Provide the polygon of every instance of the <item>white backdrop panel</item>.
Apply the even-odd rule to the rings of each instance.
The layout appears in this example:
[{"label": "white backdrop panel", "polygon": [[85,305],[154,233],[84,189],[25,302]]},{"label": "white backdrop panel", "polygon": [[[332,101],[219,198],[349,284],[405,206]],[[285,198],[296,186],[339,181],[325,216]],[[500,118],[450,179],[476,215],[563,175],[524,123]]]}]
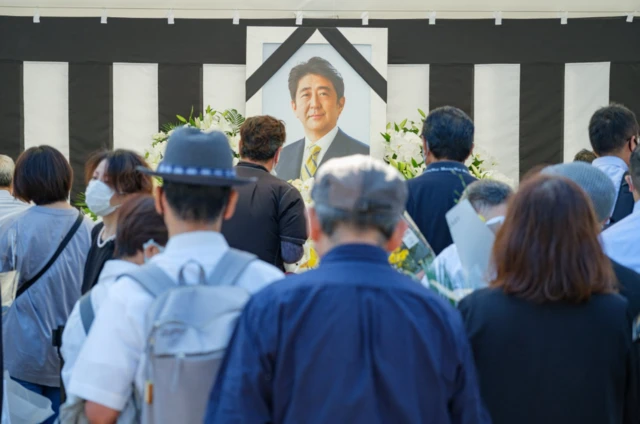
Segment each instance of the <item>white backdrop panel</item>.
[{"label": "white backdrop panel", "polygon": [[24,137],[25,149],[35,146],[46,144],[56,148],[69,160],[69,121],[68,78],[68,62],[24,62],[23,69],[24,109]]},{"label": "white backdrop panel", "polygon": [[120,148],[134,150],[141,154],[151,145],[151,136],[159,131],[158,116],[158,64],[113,63],[113,101],[114,149]]},{"label": "white backdrop panel", "polygon": [[246,71],[244,65],[219,65],[205,64],[203,67],[203,94],[204,106],[210,106],[216,110],[235,109],[245,116],[245,107],[246,103],[245,96],[246,91],[245,87]]},{"label": "white backdrop panel", "polygon": [[485,164],[487,168],[497,170],[515,181],[519,180],[519,120],[520,98],[520,65],[492,64],[488,65],[476,65],[474,73],[474,106],[475,140],[476,152],[482,154],[483,150],[497,161],[497,165]]},{"label": "white backdrop panel", "polygon": [[390,65],[388,68],[388,90],[387,113],[387,121],[399,123],[406,118],[418,122],[421,118],[417,110],[419,108],[428,114],[429,108],[429,65]]},{"label": "white backdrop panel", "polygon": [[564,162],[570,162],[578,151],[585,148],[591,150],[588,132],[588,125],[591,117],[598,108],[605,106],[609,103],[609,89],[610,63],[605,62],[601,63],[574,63],[565,65],[565,91],[564,114]]}]

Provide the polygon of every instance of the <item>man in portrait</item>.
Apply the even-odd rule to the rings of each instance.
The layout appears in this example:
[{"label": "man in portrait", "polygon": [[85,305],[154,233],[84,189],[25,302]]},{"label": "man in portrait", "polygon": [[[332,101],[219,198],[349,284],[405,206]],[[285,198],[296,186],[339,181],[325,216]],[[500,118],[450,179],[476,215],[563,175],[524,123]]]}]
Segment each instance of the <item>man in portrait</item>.
[{"label": "man in portrait", "polygon": [[305,137],[283,148],[276,170],[278,176],[285,180],[312,178],[320,165],[329,159],[356,154],[369,154],[369,146],[350,137],[338,127],[338,120],[345,106],[345,90],[343,78],[327,60],[319,57],[313,57],[308,62],[297,65],[291,70],[288,82],[293,112],[304,126]]}]

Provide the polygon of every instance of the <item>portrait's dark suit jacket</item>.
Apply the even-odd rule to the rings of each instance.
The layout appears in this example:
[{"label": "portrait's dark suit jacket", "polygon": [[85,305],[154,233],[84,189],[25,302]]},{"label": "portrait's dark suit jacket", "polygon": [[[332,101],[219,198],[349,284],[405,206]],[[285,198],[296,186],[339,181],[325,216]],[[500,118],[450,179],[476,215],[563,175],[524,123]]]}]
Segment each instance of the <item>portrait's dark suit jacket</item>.
[{"label": "portrait's dark suit jacket", "polygon": [[[284,147],[280,155],[280,159],[276,168],[276,172],[278,177],[286,181],[300,178],[302,163],[304,159],[305,140],[304,138]],[[358,154],[369,155],[369,146],[349,136],[340,129],[318,166],[327,161],[334,158]]]}]

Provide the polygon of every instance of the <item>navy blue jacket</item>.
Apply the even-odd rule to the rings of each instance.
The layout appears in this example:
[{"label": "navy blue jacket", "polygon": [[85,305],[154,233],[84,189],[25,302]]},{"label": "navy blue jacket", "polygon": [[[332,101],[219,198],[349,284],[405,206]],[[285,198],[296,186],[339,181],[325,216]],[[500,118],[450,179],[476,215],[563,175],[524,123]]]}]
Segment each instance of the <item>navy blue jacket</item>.
[{"label": "navy blue jacket", "polygon": [[445,215],[457,202],[465,188],[477,179],[468,172],[467,168],[463,163],[446,161],[434,163],[428,166],[422,175],[408,181],[409,195],[407,203],[407,211],[414,221],[434,251],[436,255],[453,243]]},{"label": "navy blue jacket", "polygon": [[334,249],[324,257],[318,269],[274,283],[252,297],[240,318],[211,395],[205,423],[374,424],[378,423],[465,424],[490,422],[480,397],[472,355],[460,315],[451,306],[418,283],[392,269],[388,263],[388,255],[380,248],[364,245],[345,245]]}]

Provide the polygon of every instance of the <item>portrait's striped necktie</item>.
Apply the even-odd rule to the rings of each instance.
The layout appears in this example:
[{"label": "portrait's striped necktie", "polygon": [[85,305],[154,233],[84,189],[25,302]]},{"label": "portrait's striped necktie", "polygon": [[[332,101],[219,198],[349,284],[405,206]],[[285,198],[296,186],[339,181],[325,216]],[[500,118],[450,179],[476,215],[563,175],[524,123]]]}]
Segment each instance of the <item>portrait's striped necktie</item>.
[{"label": "portrait's striped necktie", "polygon": [[310,150],[309,156],[304,165],[301,173],[301,177],[303,181],[314,177],[318,167],[318,157],[321,150],[320,146],[314,145]]}]

